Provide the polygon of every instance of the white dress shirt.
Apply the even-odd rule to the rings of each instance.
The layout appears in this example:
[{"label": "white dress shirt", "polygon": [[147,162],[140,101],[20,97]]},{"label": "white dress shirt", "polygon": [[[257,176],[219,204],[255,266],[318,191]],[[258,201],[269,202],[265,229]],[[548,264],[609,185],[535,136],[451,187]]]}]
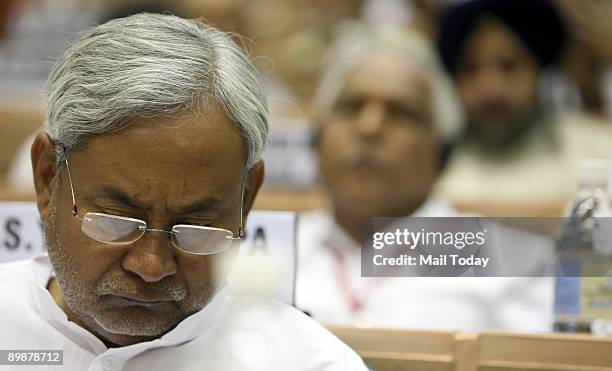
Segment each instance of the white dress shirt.
[{"label": "white dress shirt", "polygon": [[[205,308],[181,322],[176,328],[155,340],[117,348],[107,348],[101,340],[83,328],[68,320],[66,315],[56,304],[46,288],[48,281],[53,275],[53,269],[46,255],[29,260],[0,265],[0,349],[43,350],[63,350],[63,367],[51,366],[36,366],[36,369],[90,371],[128,370],[133,371],[170,370],[299,370],[367,370],[361,360],[353,351],[314,321],[295,309],[280,303],[251,298],[234,296],[228,287],[221,290]],[[0,370],[23,370],[25,366],[0,366]]]},{"label": "white dress shirt", "polygon": [[[338,226],[329,212],[321,210],[304,213],[300,216],[298,232],[298,271],[296,285],[296,306],[310,313],[315,319],[327,324],[351,324],[366,326],[437,330],[481,331],[487,329],[501,329],[523,331],[550,331],[553,323],[553,278],[493,277],[397,277],[387,278],[361,277],[360,245]],[[411,216],[416,217],[454,217],[461,216],[440,199],[431,198]]]}]

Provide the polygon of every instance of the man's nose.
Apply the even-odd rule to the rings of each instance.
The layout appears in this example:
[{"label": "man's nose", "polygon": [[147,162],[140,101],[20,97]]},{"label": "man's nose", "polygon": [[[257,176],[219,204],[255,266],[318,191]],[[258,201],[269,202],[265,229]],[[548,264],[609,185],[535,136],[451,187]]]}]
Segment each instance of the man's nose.
[{"label": "man's nose", "polygon": [[505,93],[508,88],[508,82],[502,71],[494,68],[486,68],[480,73],[478,77],[478,84],[481,95],[484,99],[489,100],[496,100]]},{"label": "man's nose", "polygon": [[377,137],[382,131],[386,113],[385,105],[375,102],[370,102],[364,105],[357,119],[356,127],[360,136],[367,139],[371,139]]},{"label": "man's nose", "polygon": [[164,278],[176,274],[177,270],[177,266],[174,254],[174,248],[171,244],[166,233],[153,231],[148,231],[143,237],[132,245],[127,255],[124,257],[122,265],[124,269],[137,275],[144,281],[149,283],[161,281]]}]

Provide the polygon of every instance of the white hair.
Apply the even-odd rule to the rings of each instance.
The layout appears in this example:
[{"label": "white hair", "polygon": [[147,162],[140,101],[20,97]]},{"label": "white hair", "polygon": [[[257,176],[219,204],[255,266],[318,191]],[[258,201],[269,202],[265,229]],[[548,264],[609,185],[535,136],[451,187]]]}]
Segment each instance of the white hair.
[{"label": "white hair", "polygon": [[261,157],[268,133],[268,109],[264,89],[251,62],[246,55],[232,40],[230,36],[197,20],[188,20],[169,15],[144,13],[113,20],[84,32],[78,41],[67,50],[54,66],[43,93],[46,113],[46,128],[52,138],[70,149],[76,147],[87,137],[120,129],[135,118],[177,115],[187,111],[196,115],[212,103],[217,104],[241,131],[245,147],[246,166],[251,168]]},{"label": "white hair", "polygon": [[390,49],[405,55],[411,66],[417,68],[423,75],[430,87],[434,128],[436,133],[444,140],[450,139],[458,133],[461,116],[461,110],[449,79],[442,68],[434,49],[430,42],[417,32],[392,26],[388,27],[354,23],[344,23],[339,29],[339,34],[327,54],[320,83],[313,100],[313,110],[318,119],[323,123],[332,111],[346,83],[347,78],[354,66],[374,51]]}]

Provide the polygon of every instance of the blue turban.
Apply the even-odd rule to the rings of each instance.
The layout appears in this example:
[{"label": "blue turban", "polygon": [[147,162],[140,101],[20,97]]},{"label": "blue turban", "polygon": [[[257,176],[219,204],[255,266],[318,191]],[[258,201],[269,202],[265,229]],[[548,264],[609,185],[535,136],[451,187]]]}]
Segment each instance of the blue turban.
[{"label": "blue turban", "polygon": [[566,38],[566,30],[560,15],[550,2],[545,0],[475,0],[458,3],[452,6],[445,11],[440,18],[439,24],[437,45],[443,63],[448,72],[453,74],[464,48],[464,44],[484,16],[492,16],[504,23],[520,39],[542,68],[551,64],[557,60],[563,48]]}]

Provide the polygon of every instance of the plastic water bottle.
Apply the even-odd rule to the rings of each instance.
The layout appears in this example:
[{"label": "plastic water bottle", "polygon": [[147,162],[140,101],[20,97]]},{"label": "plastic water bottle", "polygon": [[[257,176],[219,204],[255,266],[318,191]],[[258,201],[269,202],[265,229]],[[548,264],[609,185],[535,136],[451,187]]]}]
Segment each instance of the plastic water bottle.
[{"label": "plastic water bottle", "polygon": [[609,190],[612,184],[609,180],[608,165],[605,160],[589,160],[580,163],[578,169],[579,190],[577,196],[570,204],[566,214],[568,218],[558,242],[559,253],[568,253],[570,257],[562,260],[561,270],[555,280],[555,331],[568,332],[588,332],[598,335],[612,335],[612,278],[609,273],[601,277],[590,277],[588,272],[599,262],[588,261],[582,257],[601,257],[604,265],[612,253],[610,198]]}]

